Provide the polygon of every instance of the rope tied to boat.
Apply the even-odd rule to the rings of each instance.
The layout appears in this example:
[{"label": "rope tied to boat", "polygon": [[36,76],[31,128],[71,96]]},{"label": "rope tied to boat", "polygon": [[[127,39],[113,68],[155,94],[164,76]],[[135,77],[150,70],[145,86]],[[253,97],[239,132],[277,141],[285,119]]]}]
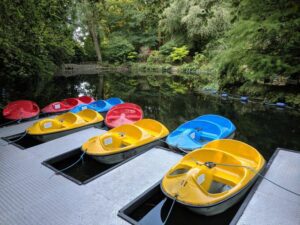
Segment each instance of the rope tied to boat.
[{"label": "rope tied to boat", "polygon": [[196,162],[197,165],[202,165],[206,166],[211,169],[212,168],[218,166],[238,167],[240,167],[245,168],[253,172],[262,178],[266,180],[276,186],[282,189],[299,197],[300,197],[300,193],[298,193],[287,188],[271,180],[260,173],[253,168],[254,167],[242,165],[230,164],[218,163],[207,161],[209,162],[202,163],[192,158],[192,160]]},{"label": "rope tied to boat", "polygon": [[177,193],[174,197],[172,204],[169,210],[165,220],[164,219],[163,225],[165,225],[168,220],[170,216],[174,206],[178,196]]},{"label": "rope tied to boat", "polygon": [[72,164],[60,170],[58,170],[49,177],[50,180],[54,175],[62,174],[61,173],[66,170],[71,168],[81,161],[83,162],[83,158],[86,153],[86,151],[83,151],[83,152],[80,156],[78,160],[77,160]]},{"label": "rope tied to boat", "polygon": [[174,196],[173,201],[168,213],[166,218],[163,223],[163,225],[165,225],[169,218],[169,216],[170,216],[176,201],[179,195],[179,193],[180,189],[186,185],[187,183],[188,178],[184,179],[183,179],[180,184],[180,188],[178,189],[176,194]]},{"label": "rope tied to boat", "polygon": [[27,134],[27,131],[24,131],[24,133],[21,133],[21,136],[17,138],[18,139],[11,141],[6,142],[8,143],[2,144],[0,145],[3,146],[8,146],[9,145],[17,142],[24,138]]}]

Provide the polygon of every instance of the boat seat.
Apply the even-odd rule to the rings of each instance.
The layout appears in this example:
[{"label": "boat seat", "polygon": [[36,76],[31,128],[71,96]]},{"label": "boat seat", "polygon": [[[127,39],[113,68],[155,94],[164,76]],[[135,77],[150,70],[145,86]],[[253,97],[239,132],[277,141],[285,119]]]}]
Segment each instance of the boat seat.
[{"label": "boat seat", "polygon": [[242,179],[242,176],[239,175],[235,173],[232,173],[228,171],[219,168],[215,168],[213,180],[215,180],[221,183],[223,183],[227,185],[234,186]]},{"label": "boat seat", "polygon": [[218,138],[218,136],[212,133],[207,132],[203,131],[202,130],[200,135],[202,136],[199,138],[209,139],[210,140],[214,140]]},{"label": "boat seat", "polygon": [[93,120],[97,117],[97,112],[93,110],[89,109],[84,109],[86,110],[83,110],[77,113],[77,114],[80,118],[86,122],[89,122]]},{"label": "boat seat", "polygon": [[122,143],[127,146],[133,144],[137,142],[138,141],[134,138],[130,137],[125,137],[122,139]]}]

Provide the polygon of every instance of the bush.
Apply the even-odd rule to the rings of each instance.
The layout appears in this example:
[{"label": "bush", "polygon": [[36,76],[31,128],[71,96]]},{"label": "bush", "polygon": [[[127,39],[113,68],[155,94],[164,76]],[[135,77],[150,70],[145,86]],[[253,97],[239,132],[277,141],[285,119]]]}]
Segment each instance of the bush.
[{"label": "bush", "polygon": [[189,52],[189,49],[188,51],[187,46],[183,46],[181,47],[174,47],[172,53],[171,52],[170,56],[173,62],[182,62],[184,58],[188,56]]},{"label": "bush", "polygon": [[130,61],[135,61],[138,57],[138,53],[134,51],[133,52],[129,52],[127,56],[127,59]]},{"label": "bush", "polygon": [[183,45],[184,43],[184,41],[182,39],[178,38],[177,39],[173,39],[167,42],[159,48],[159,52],[163,55],[167,56],[170,55],[173,50],[174,47]]},{"label": "bush", "polygon": [[193,64],[194,64],[200,67],[202,65],[206,63],[207,63],[207,61],[206,57],[202,54],[196,52],[193,58]]},{"label": "bush", "polygon": [[165,58],[162,54],[161,55],[159,51],[152,51],[150,55],[147,60],[147,62],[151,64],[159,63],[163,63],[165,62]]},{"label": "bush", "polygon": [[121,62],[125,61],[128,57],[129,54],[134,51],[134,47],[125,37],[116,35],[112,35],[108,40],[110,41],[104,45],[103,48],[103,58],[108,61],[113,62]]},{"label": "bush", "polygon": [[149,57],[151,53],[151,49],[149,47],[145,46],[144,46],[140,48],[140,51],[138,56],[139,60],[144,62],[145,61],[146,61],[148,57]]}]

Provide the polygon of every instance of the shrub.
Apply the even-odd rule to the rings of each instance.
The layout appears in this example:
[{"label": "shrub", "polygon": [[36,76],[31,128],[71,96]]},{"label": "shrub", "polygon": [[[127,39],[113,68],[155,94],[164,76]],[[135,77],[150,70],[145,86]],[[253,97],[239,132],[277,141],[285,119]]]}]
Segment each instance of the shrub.
[{"label": "shrub", "polygon": [[181,47],[174,47],[172,53],[171,52],[170,56],[173,62],[182,62],[185,57],[188,56],[189,52],[188,48],[186,47],[188,46],[183,46]]},{"label": "shrub", "polygon": [[178,38],[176,39],[171,39],[171,40],[167,42],[159,48],[159,52],[163,55],[167,56],[170,55],[173,50],[174,47],[183,45],[184,43],[183,39],[182,38]]},{"label": "shrub", "polygon": [[141,47],[139,52],[138,57],[140,61],[146,61],[150,54],[151,54],[151,50],[148,46],[145,46]]},{"label": "shrub", "polygon": [[138,57],[138,53],[134,51],[130,52],[129,52],[127,56],[127,59],[130,61],[135,61]]},{"label": "shrub", "polygon": [[202,65],[206,63],[207,63],[207,59],[206,58],[203,54],[197,53],[196,52],[193,58],[193,64],[194,64],[200,67]]},{"label": "shrub", "polygon": [[165,62],[165,58],[162,54],[161,55],[159,51],[152,51],[150,55],[147,60],[147,62],[151,64],[159,63],[163,63]]}]

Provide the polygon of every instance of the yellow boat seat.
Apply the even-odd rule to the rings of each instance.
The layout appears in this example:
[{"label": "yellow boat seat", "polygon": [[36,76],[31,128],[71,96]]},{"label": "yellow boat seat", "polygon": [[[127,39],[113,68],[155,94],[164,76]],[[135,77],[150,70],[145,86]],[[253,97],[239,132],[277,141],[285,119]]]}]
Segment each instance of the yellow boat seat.
[{"label": "yellow boat seat", "polygon": [[90,109],[85,109],[87,110],[83,110],[77,113],[77,117],[78,116],[83,120],[86,122],[88,122],[88,123],[94,120],[99,114],[99,113],[95,111]]},{"label": "yellow boat seat", "polygon": [[148,133],[149,134],[153,136],[159,136],[162,131],[162,129],[165,127],[162,124],[157,121],[150,119],[144,119],[137,121],[134,125],[142,128],[142,129],[147,131]]}]

